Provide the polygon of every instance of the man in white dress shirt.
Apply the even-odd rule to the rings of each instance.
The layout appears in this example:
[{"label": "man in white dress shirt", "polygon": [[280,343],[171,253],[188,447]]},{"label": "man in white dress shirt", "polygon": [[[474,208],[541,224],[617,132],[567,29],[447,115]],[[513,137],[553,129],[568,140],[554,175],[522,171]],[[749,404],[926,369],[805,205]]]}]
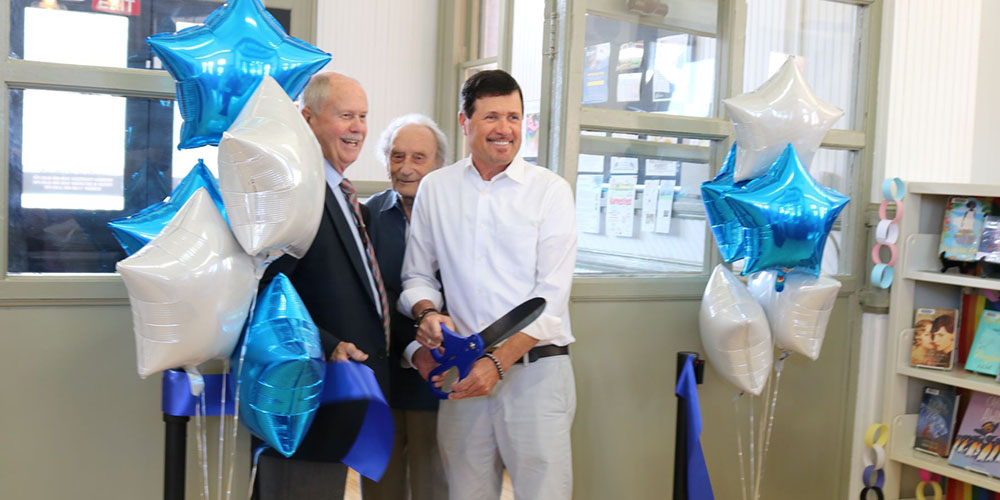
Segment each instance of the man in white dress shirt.
[{"label": "man in white dress shirt", "polygon": [[[452,499],[499,499],[503,465],[509,470],[517,498],[571,499],[572,493],[570,430],[575,411],[575,384],[567,346],[574,341],[570,327],[568,304],[576,254],[575,206],[569,184],[553,172],[527,163],[516,156],[520,148],[523,106],[520,88],[510,74],[497,70],[479,72],[464,82],[459,119],[471,156],[427,175],[421,183],[412,211],[410,236],[402,270],[403,288],[398,307],[418,323],[417,342],[406,351],[415,367],[424,375],[435,365],[428,351],[441,345],[441,323],[462,335],[478,332],[523,301],[539,295],[548,301],[542,317],[501,344],[490,356],[479,359],[468,376],[453,385],[450,397],[439,408],[438,437]],[[443,303],[442,284],[449,314],[439,312]]]}]

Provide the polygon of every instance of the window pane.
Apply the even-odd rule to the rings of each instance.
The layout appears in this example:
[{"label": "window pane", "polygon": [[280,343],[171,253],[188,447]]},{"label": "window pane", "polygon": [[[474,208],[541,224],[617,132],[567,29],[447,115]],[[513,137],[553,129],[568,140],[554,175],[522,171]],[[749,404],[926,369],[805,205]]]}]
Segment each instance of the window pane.
[{"label": "window pane", "polygon": [[541,92],[544,21],[544,3],[536,0],[515,0],[514,5],[511,74],[518,82],[521,88],[524,100],[524,114],[520,155],[528,162],[536,164],[538,156]]},{"label": "window pane", "polygon": [[821,148],[817,152],[809,169],[811,174],[818,183],[852,197],[852,200],[843,211],[836,222],[824,249],[822,264],[822,272],[833,275],[849,275],[851,271],[850,257],[854,242],[854,232],[841,230],[845,223],[851,220],[859,202],[853,194],[855,165],[859,153],[853,151],[826,149]]},{"label": "window pane", "polygon": [[[152,0],[139,2],[125,1],[10,0],[10,57],[17,59],[98,66],[157,69],[161,67],[159,61],[152,57],[145,38],[153,34],[177,31],[188,25],[199,24],[224,1]],[[290,29],[291,11],[287,9],[267,9],[288,33]]]},{"label": "window pane", "polygon": [[785,61],[789,55],[798,55],[804,58],[803,72],[807,81],[818,97],[844,110],[844,115],[833,128],[861,128],[861,123],[855,123],[853,113],[858,72],[861,33],[860,16],[862,7],[838,2],[819,0],[757,0],[748,4],[743,91],[754,90],[775,72]]},{"label": "window pane", "polygon": [[581,153],[578,158],[578,172],[576,189],[578,238],[577,275],[639,275],[665,273],[702,273],[705,253],[706,223],[700,197],[699,185],[709,178],[709,152],[707,147],[691,143],[685,139],[602,133],[598,136],[592,132],[581,136]]},{"label": "window pane", "polygon": [[500,0],[480,0],[480,20],[479,43],[479,50],[478,59],[494,57],[498,56],[500,10],[501,4]]},{"label": "window pane", "polygon": [[106,226],[107,221],[132,214],[163,199],[171,190],[172,129],[173,102],[116,96],[40,90],[10,90],[9,95],[9,176],[8,269],[10,273],[61,272],[65,273],[114,272],[114,264],[125,255]]},{"label": "window pane", "polygon": [[590,107],[702,117],[712,116],[715,81],[715,64],[716,42],[714,38],[678,31],[632,23],[588,13],[586,22],[583,94],[582,104]]}]

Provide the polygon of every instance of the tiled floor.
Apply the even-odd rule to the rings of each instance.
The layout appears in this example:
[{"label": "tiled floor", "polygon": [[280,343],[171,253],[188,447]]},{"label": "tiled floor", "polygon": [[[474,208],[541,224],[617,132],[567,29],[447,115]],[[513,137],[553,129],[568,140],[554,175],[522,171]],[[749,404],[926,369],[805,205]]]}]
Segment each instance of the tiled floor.
[{"label": "tiled floor", "polygon": [[[349,470],[344,500],[361,500],[360,487],[360,481],[358,473],[353,470]],[[514,500],[513,492],[510,480],[508,474],[504,470],[504,479],[503,488],[501,496],[501,500]]]}]

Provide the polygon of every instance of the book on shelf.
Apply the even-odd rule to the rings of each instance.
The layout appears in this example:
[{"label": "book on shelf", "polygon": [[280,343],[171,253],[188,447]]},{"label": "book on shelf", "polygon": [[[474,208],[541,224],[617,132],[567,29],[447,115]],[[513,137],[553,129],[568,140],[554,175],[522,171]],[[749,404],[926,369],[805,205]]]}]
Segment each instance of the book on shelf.
[{"label": "book on shelf", "polygon": [[961,300],[960,318],[957,339],[958,345],[957,360],[960,365],[964,366],[967,362],[968,356],[975,338],[975,333],[980,319],[984,310],[1000,310],[1000,304],[989,301],[983,294],[983,290],[974,288],[963,288]]},{"label": "book on shelf", "polygon": [[939,250],[948,259],[958,261],[977,261],[977,254],[984,221],[986,208],[990,205],[992,200],[972,197],[951,197],[947,205],[945,211]]},{"label": "book on shelf", "polygon": [[968,406],[963,417],[957,434],[954,440],[948,462],[952,465],[993,477],[1000,477],[1000,420],[1000,397],[978,392],[972,392]]},{"label": "book on shelf", "polygon": [[1000,500],[1000,492],[996,492],[951,478],[942,477],[942,481],[944,493],[943,500]]},{"label": "book on shelf", "polygon": [[947,458],[951,445],[951,439],[953,432],[958,405],[959,396],[954,387],[949,387],[940,388],[925,386],[919,409],[914,449]]},{"label": "book on shelf", "polygon": [[975,337],[965,366],[966,370],[986,374],[996,377],[1000,371],[1000,312],[984,309],[979,317],[975,331]]},{"label": "book on shelf", "polygon": [[984,219],[983,229],[978,249],[976,256],[976,260],[982,260],[992,263],[1000,263],[1000,216],[991,215],[987,215]]},{"label": "book on shelf", "polygon": [[958,321],[958,310],[954,309],[934,308],[918,308],[915,313],[913,343],[911,351],[910,364],[915,366],[949,370],[954,366],[956,328]]}]

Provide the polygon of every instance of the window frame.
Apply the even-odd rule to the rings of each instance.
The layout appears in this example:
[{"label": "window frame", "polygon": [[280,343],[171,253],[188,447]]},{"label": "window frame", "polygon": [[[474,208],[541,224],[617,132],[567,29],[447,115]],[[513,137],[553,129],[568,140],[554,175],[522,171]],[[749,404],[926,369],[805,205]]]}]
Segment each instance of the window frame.
[{"label": "window frame", "polygon": [[[3,125],[0,135],[0,156],[3,160],[0,170],[0,188],[4,201],[0,209],[0,221],[4,221],[0,233],[0,305],[120,305],[128,303],[127,292],[119,275],[107,273],[8,274],[9,244],[9,126],[10,122],[9,93],[11,89],[37,89],[105,94],[134,98],[161,99],[175,100],[175,82],[168,72],[161,70],[116,68],[49,63],[10,58],[10,0],[0,0],[0,92],[4,99],[0,107],[0,121]],[[268,0],[268,7],[291,10],[291,35],[313,43],[316,37],[316,0]]]},{"label": "window frame", "polygon": [[[742,94],[747,8],[743,0],[718,0],[718,11],[716,43],[716,84],[713,116],[705,118],[608,110],[583,106],[581,85],[586,15],[590,13],[629,22],[699,34],[703,33],[665,24],[649,17],[591,8],[586,0],[546,0],[546,28],[543,64],[543,87],[550,81],[553,92],[543,95],[539,155],[540,163],[553,168],[575,188],[577,156],[593,149],[593,139],[580,134],[581,130],[590,130],[712,139],[710,171],[713,176],[733,141],[733,128],[721,104],[723,98]],[[830,129],[820,147],[855,151],[851,195],[856,206],[850,211],[849,220],[840,220],[838,225],[862,228],[872,172],[882,2],[875,0],[823,0],[859,6],[859,34],[860,38],[853,129]],[[701,297],[711,269],[722,261],[712,245],[707,243],[702,274],[663,274],[655,277],[599,276],[575,276],[573,300],[696,299]],[[841,294],[855,293],[864,283],[864,235],[853,234],[841,251],[848,252],[849,274],[836,276],[843,284]],[[453,42],[474,35],[478,41],[477,22],[472,22],[473,6],[479,0],[468,0],[449,7],[451,14],[443,14],[441,26],[454,26]],[[458,94],[459,80],[453,88],[441,89],[444,104],[437,120],[454,133],[452,140],[458,144],[462,139],[453,110],[446,108]],[[505,21],[512,18],[513,0],[504,0],[505,24],[501,30],[498,67],[510,69],[509,48],[512,27]],[[445,81],[456,81],[462,74],[455,68],[467,61],[458,51],[455,59],[438,61]],[[706,225],[705,240],[711,241],[711,231]],[[475,45],[466,38],[465,49]],[[455,16],[460,10],[467,16]]]}]

